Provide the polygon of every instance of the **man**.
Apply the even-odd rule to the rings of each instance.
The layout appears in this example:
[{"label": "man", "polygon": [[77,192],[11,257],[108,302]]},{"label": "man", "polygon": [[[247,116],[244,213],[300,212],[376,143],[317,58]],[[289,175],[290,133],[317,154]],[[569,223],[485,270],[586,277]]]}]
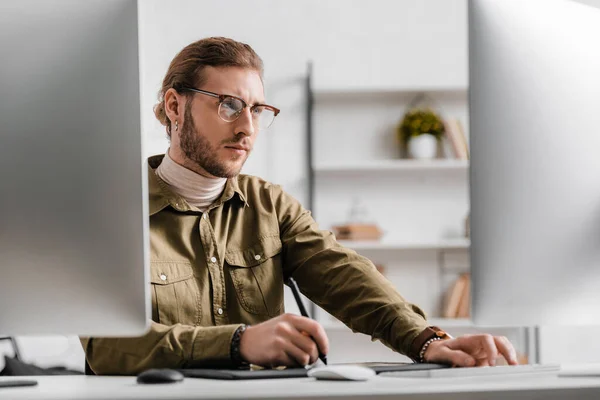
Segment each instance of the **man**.
[{"label": "man", "polygon": [[458,366],[493,365],[499,353],[511,364],[517,364],[514,348],[506,338],[480,334],[450,339],[441,329],[429,327],[421,309],[405,301],[369,260],[339,245],[331,233],[319,230],[310,213],[279,187],[258,178],[239,174],[260,132],[272,123],[279,110],[265,104],[262,61],[250,46],[224,38],[208,38],[186,46],[172,61],[163,83],[155,113],[170,137],[170,147],[164,156],[151,157],[148,164],[152,295],[153,316],[149,332],[140,338],[82,338],[90,371],[97,374],[136,374],[148,368],[218,367],[251,364],[269,367],[305,365],[316,362],[319,352],[327,354],[329,344],[324,330],[318,322],[300,316],[283,314],[283,285],[287,278],[293,277],[305,295],[355,330],[369,335],[418,362],[442,362]]}]

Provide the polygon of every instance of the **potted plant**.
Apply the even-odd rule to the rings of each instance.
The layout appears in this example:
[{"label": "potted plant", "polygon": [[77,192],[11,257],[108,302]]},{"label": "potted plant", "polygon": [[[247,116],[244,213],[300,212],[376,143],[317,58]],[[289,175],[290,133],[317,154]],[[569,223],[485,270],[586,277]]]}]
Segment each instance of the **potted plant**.
[{"label": "potted plant", "polygon": [[408,154],[411,158],[420,159],[428,159],[435,158],[438,146],[438,142],[444,133],[444,125],[441,118],[430,107],[424,108],[413,108],[407,111],[404,116],[397,129],[398,137],[401,143],[407,148]]}]

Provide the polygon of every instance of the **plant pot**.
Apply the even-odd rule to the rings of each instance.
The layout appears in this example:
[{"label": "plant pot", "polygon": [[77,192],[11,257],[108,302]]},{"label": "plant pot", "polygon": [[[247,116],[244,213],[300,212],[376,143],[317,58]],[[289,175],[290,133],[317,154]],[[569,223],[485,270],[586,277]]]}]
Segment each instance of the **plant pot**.
[{"label": "plant pot", "polygon": [[437,140],[435,136],[430,134],[425,133],[411,138],[408,142],[408,153],[411,158],[418,159],[432,159],[436,157],[437,151]]}]

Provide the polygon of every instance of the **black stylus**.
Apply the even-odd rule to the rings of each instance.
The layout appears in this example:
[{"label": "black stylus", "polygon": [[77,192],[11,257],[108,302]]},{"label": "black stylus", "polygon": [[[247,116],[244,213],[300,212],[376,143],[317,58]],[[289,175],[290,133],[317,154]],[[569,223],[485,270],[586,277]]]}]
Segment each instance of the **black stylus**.
[{"label": "black stylus", "polygon": [[[287,281],[288,286],[290,287],[292,291],[297,304],[302,316],[310,318],[307,312],[301,299],[299,289],[294,279],[290,277]],[[321,353],[319,348],[319,359],[327,366],[327,356]]]}]

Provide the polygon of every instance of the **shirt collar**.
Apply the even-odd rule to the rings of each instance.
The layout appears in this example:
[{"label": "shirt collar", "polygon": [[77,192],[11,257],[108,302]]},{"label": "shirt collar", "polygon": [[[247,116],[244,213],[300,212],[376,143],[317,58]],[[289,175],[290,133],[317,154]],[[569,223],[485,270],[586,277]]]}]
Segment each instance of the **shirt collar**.
[{"label": "shirt collar", "polygon": [[[170,190],[167,184],[156,175],[155,170],[160,164],[164,158],[164,154],[148,157],[148,181],[149,203],[149,215],[151,216],[159,212],[170,205],[174,208],[180,211],[188,211],[192,208],[185,200]],[[225,188],[221,197],[209,208],[213,208],[233,198],[236,193],[245,206],[248,206],[246,198],[240,189],[237,176],[232,178],[228,178]]]}]

